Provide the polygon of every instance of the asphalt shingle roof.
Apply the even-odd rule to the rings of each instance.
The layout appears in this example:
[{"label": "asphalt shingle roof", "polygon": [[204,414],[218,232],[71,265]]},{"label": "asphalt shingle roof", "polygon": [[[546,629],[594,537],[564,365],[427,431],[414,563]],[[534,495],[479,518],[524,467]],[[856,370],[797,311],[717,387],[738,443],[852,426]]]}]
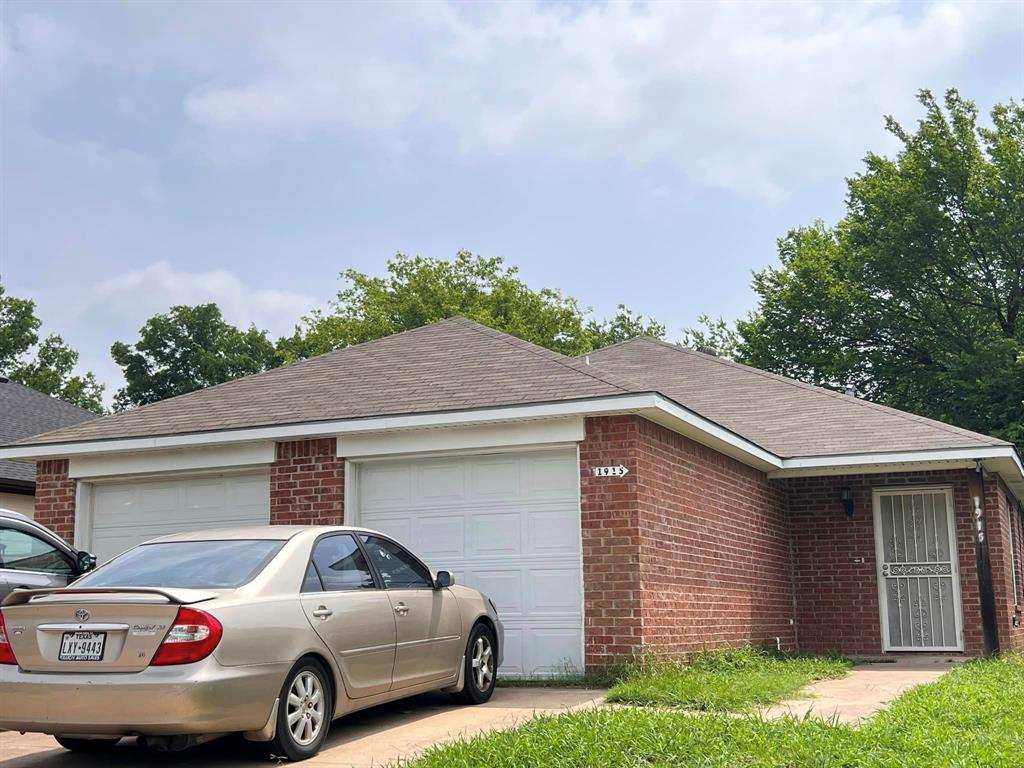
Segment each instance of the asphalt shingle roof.
[{"label": "asphalt shingle roof", "polygon": [[642,338],[592,352],[585,358],[570,358],[462,318],[453,319],[337,351],[288,366],[63,429],[21,443],[44,444],[176,434],[251,427],[564,401],[643,392],[657,392],[780,456],[785,457],[1006,445],[1003,441],[809,385],[664,342]]},{"label": "asphalt shingle roof", "polygon": [[[23,385],[0,378],[0,444],[15,442],[35,435],[96,418],[96,414],[39,392]],[[35,478],[35,464],[8,460],[0,460],[0,481],[5,480],[32,482]]]},{"label": "asphalt shingle roof", "polygon": [[28,442],[33,444],[148,436],[389,415],[444,411],[614,395],[630,391],[631,384],[593,373],[584,363],[462,318],[453,319],[329,353],[291,365],[180,396],[51,433]]},{"label": "asphalt shingle roof", "polygon": [[639,386],[654,389],[683,406],[784,458],[896,451],[983,447],[1010,443],[930,419],[801,382],[676,345],[649,338],[640,338],[590,353],[590,360],[598,369],[633,380]]}]

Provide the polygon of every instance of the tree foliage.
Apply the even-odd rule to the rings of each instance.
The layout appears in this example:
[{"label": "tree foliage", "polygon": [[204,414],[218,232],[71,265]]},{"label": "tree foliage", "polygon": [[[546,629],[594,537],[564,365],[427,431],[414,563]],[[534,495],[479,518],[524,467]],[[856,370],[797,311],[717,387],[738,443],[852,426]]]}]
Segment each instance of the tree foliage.
[{"label": "tree foliage", "polygon": [[126,384],[115,396],[115,411],[150,403],[277,367],[284,361],[264,331],[252,326],[244,331],[224,321],[219,306],[211,303],[193,306],[177,305],[164,314],[156,314],[141,327],[139,339],[132,345],[118,341],[111,346],[113,360],[122,368]]},{"label": "tree foliage", "polygon": [[462,250],[452,261],[399,254],[387,262],[386,277],[371,276],[350,268],[340,275],[346,284],[331,303],[329,312],[312,312],[293,336],[279,340],[279,350],[289,360],[299,359],[426,325],[459,315],[567,355],[578,355],[638,334],[664,335],[664,327],[622,306],[614,318],[603,321],[588,319],[590,311],[581,307],[577,300],[551,288],[532,289],[519,278],[516,266],[506,266],[501,258],[484,258]]},{"label": "tree foliage", "polygon": [[34,301],[10,296],[0,282],[0,371],[11,380],[62,400],[98,413],[103,413],[102,399],[103,387],[91,372],[80,375],[74,373],[80,355],[57,334],[51,334],[40,340],[38,332],[42,324],[36,315]]},{"label": "tree foliage", "polygon": [[990,127],[979,126],[976,106],[951,89],[942,103],[925,90],[918,95],[926,114],[913,133],[887,117],[887,128],[903,145],[895,159],[869,153],[864,171],[848,181],[847,215],[833,228],[818,224],[793,230],[779,242],[780,265],[755,274],[754,287],[760,298],[756,312],[737,324],[740,340],[737,356],[750,364],[819,384],[838,387],[853,385],[871,399],[1024,444],[1024,107],[1013,101],[993,108]]}]

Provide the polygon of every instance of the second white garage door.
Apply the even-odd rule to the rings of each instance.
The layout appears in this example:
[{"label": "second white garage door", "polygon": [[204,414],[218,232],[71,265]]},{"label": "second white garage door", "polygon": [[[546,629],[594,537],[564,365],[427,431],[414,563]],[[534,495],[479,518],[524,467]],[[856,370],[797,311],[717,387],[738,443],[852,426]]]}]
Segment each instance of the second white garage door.
[{"label": "second white garage door", "polygon": [[431,568],[452,570],[457,582],[478,588],[494,600],[507,631],[503,673],[513,675],[551,674],[571,669],[582,670],[582,599],[578,461],[575,448],[552,450],[367,463],[357,465],[354,524],[388,533],[420,555]]},{"label": "second white garage door", "polygon": [[269,477],[266,472],[229,475],[95,484],[92,493],[92,529],[89,547],[101,563],[130,547],[152,538],[176,532],[214,528],[269,524]]}]

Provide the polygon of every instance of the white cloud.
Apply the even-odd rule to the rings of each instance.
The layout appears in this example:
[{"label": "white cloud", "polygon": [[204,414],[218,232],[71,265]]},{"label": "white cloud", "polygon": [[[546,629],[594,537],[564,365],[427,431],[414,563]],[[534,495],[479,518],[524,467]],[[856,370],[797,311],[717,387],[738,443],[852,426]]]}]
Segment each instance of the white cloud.
[{"label": "white cloud", "polygon": [[465,152],[615,162],[631,167],[670,169],[689,182],[777,199],[804,183],[848,174],[866,147],[880,146],[882,113],[908,113],[917,88],[954,86],[966,68],[982,66],[1021,24],[1015,3],[940,1],[910,6],[890,0],[860,3],[808,2],[639,2],[620,0],[582,5],[521,2],[462,4],[432,0],[415,3],[194,3],[184,15],[177,5],[164,3],[63,7],[60,26],[37,13],[15,19],[0,45],[2,56],[14,60],[20,44],[35,59],[74,47],[76,56],[132,72],[171,71],[189,85],[180,109],[205,135],[210,160],[249,159],[278,140],[300,141],[321,133],[355,131],[378,140],[386,150],[441,136]]},{"label": "white cloud", "polygon": [[844,173],[864,149],[866,136],[879,136],[882,114],[909,103],[921,85],[949,79],[969,57],[984,51],[987,39],[1017,20],[1011,3],[932,3],[907,16],[897,3],[639,3],[616,1],[581,8],[510,2],[463,14],[463,7],[437,3],[402,6],[406,13],[368,13],[365,5],[343,5],[315,15],[307,5],[302,13],[282,16],[274,9],[249,21],[266,27],[252,39],[255,69],[203,81],[184,101],[189,118],[222,138],[254,133],[299,140],[314,132],[341,128],[383,135],[419,127],[441,127],[466,151],[614,160],[634,166],[671,166],[696,183],[778,198],[803,180]]},{"label": "white cloud", "polygon": [[91,292],[92,304],[102,304],[108,312],[138,321],[139,326],[147,318],[176,304],[217,303],[228,322],[244,328],[251,324],[269,331],[272,337],[290,333],[299,319],[318,304],[316,298],[297,292],[250,286],[235,273],[221,269],[199,272],[177,270],[168,263],[161,260],[140,270],[133,270],[99,282]]}]

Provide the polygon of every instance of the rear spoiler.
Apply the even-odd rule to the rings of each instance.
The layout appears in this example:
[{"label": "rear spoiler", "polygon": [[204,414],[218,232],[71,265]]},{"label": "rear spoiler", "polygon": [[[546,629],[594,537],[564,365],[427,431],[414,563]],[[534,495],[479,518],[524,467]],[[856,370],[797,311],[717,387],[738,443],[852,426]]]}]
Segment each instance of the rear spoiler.
[{"label": "rear spoiler", "polygon": [[215,591],[181,588],[130,587],[85,588],[64,587],[60,588],[34,589],[14,589],[0,604],[6,607],[26,604],[37,598],[53,596],[60,602],[60,598],[67,596],[72,599],[77,596],[110,594],[149,595],[157,595],[164,598],[171,604],[187,604],[205,601],[218,597],[222,594]]}]

